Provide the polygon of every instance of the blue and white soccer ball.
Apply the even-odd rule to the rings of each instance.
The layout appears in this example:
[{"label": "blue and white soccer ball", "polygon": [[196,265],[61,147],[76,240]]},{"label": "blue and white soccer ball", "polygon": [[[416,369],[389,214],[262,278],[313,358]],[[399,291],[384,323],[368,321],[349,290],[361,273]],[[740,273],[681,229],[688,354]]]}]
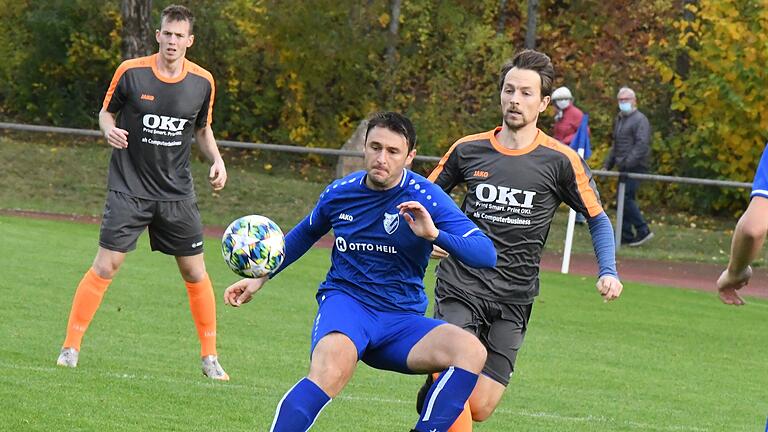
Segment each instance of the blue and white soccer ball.
[{"label": "blue and white soccer ball", "polygon": [[270,274],[279,268],[284,259],[284,236],[278,225],[269,218],[258,215],[249,215],[237,219],[230,224],[225,231],[222,240],[222,254],[226,263],[232,271],[244,277],[251,278],[259,278]]}]

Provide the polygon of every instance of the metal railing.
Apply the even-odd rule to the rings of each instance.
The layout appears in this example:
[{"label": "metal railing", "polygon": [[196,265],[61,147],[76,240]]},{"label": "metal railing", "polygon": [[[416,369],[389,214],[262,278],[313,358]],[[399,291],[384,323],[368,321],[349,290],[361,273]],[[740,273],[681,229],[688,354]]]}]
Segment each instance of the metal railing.
[{"label": "metal railing", "polygon": [[[313,154],[338,156],[363,157],[363,153],[358,151],[323,148],[305,147],[278,144],[245,142],[224,140],[217,139],[216,142],[221,147],[225,147],[276,151],[292,153]],[[55,133],[96,137],[103,137],[102,133],[96,130],[43,126],[12,123],[0,122],[0,129],[4,129],[31,132]],[[414,160],[422,162],[437,162],[442,158],[435,156],[425,156],[417,155]]]},{"label": "metal railing", "polygon": [[732,181],[728,180],[718,180],[650,174],[620,172],[601,170],[592,170],[593,175],[608,177],[618,177],[617,198],[617,213],[614,227],[615,243],[617,251],[621,246],[621,234],[622,230],[626,183],[623,179],[632,179],[672,183],[733,188],[752,188],[752,183]]},{"label": "metal railing", "polygon": [[[623,217],[624,199],[626,184],[623,180],[628,179],[708,186],[714,186],[732,188],[751,188],[751,183],[723,180],[706,179],[638,173],[624,173],[602,170],[592,170],[593,176],[610,177],[619,177],[617,193],[617,212],[614,230],[617,251],[620,247]],[[245,142],[222,140],[217,140],[218,146],[237,148],[267,150],[294,153],[357,157],[363,158],[363,153],[358,151],[322,148],[303,147],[277,144]],[[69,128],[0,122],[0,129],[33,132],[54,133],[98,137],[103,136],[100,131],[84,129]],[[421,162],[437,162],[442,158],[438,156],[432,156],[416,155],[415,160]]]}]

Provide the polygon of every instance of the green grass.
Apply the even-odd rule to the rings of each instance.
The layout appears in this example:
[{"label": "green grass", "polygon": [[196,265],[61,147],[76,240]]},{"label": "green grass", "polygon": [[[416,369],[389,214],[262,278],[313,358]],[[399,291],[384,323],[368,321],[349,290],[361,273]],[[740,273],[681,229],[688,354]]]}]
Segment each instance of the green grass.
[{"label": "green grass", "polygon": [[[689,262],[714,263],[725,265],[728,261],[733,228],[736,222],[734,219],[730,228],[693,228],[661,222],[650,223],[650,227],[656,236],[641,247],[634,247],[622,246],[617,253],[617,258],[635,258]],[[567,209],[562,208],[557,212],[552,224],[547,244],[546,250],[563,254],[564,244],[567,220]],[[594,254],[588,227],[584,225],[575,225],[572,253]],[[766,256],[764,252],[754,263],[754,267],[761,267],[766,265]],[[615,215],[614,209],[609,208],[607,211],[612,222]]]},{"label": "green grass", "polygon": [[[268,430],[275,407],[285,391],[307,372],[309,333],[316,308],[313,295],[328,266],[328,250],[315,249],[273,281],[252,302],[241,309],[218,308],[219,354],[233,381],[213,384],[200,376],[197,341],[189,313],[185,291],[172,258],[149,251],[145,236],[115,279],[84,341],[80,365],[76,370],[53,366],[63,336],[73,292],[96,251],[98,226],[0,216],[0,335],[0,424],[3,430],[40,431],[57,430],[80,431],[237,431]],[[475,427],[480,431],[763,431],[768,408],[765,360],[768,356],[768,336],[765,331],[766,301],[752,298],[745,308],[724,307],[711,293],[628,284],[620,301],[604,305],[594,291],[593,279],[544,273],[541,294],[534,308],[531,325],[507,394],[492,419]],[[417,421],[412,401],[422,378],[377,371],[361,365],[347,389],[324,410],[312,431],[406,431]],[[209,239],[207,263],[218,297],[227,284],[236,280],[217,256],[215,239]],[[426,286],[434,285],[430,271]]]},{"label": "green grass", "polygon": [[[82,215],[101,215],[105,195],[107,167],[111,150],[100,140],[85,138],[73,139],[13,134],[0,137],[0,161],[6,169],[0,171],[0,180],[6,187],[0,188],[0,208],[33,210]],[[268,215],[284,228],[292,227],[311,209],[323,187],[334,178],[332,163],[271,152],[247,152],[223,149],[227,161],[229,180],[226,189],[217,193],[212,192],[206,181],[208,165],[198,160],[192,164],[204,224],[224,227],[240,215],[256,213]],[[657,237],[641,248],[622,247],[617,257],[625,257],[726,264],[734,221],[693,219],[689,216],[656,214],[657,209],[645,209]],[[550,251],[562,251],[567,213],[564,206],[556,215],[546,248]],[[577,226],[573,251],[577,253],[593,253],[587,227]],[[760,266],[766,263],[764,254],[755,264]]]}]

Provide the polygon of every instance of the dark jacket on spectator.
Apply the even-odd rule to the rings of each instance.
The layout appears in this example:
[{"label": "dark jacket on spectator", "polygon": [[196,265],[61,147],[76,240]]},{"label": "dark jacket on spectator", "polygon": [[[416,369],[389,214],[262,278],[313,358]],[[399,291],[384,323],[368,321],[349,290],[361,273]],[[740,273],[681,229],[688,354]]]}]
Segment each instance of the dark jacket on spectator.
[{"label": "dark jacket on spectator", "polygon": [[613,134],[613,145],[604,164],[605,169],[612,169],[615,165],[621,172],[648,172],[649,164],[651,131],[649,122],[646,116],[640,111],[636,110],[627,115],[618,115],[614,123]]}]

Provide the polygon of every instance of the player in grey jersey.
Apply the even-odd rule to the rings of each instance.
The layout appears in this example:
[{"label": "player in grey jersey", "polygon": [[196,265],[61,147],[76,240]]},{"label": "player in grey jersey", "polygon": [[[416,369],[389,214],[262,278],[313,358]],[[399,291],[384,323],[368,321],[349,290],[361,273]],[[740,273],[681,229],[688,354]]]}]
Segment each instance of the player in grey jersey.
[{"label": "player in grey jersey", "polygon": [[108,192],[100,230],[99,247],[92,265],[78,285],[72,302],[65,339],[56,364],[66,367],[77,367],[83,337],[97,311],[106,292],[129,252],[135,249],[138,237],[148,228],[151,249],[174,256],[188,294],[190,309],[200,343],[201,367],[204,375],[215,380],[230,379],[219,362],[216,347],[216,309],[212,283],[207,273],[203,256],[203,227],[193,186],[190,163],[193,136],[203,155],[211,162],[209,181],[213,190],[220,190],[226,185],[227,175],[225,165],[218,149],[211,126],[215,88],[212,74],[185,58],[186,51],[194,42],[193,28],[194,16],[185,6],[171,5],[162,10],[160,28],[155,35],[160,49],[153,55],[125,61],[118,67],[107,91],[99,116],[99,123],[107,143],[113,148],[108,175]]},{"label": "player in grey jersey", "polygon": [[[461,208],[493,241],[498,253],[497,267],[490,269],[471,269],[436,248],[434,256],[442,259],[437,268],[435,317],[460,326],[477,335],[487,348],[488,356],[483,372],[463,414],[450,430],[454,432],[471,430],[473,421],[483,421],[491,415],[501,399],[513,370],[517,353],[524,339],[534,300],[539,292],[539,264],[554,213],[562,201],[587,217],[599,266],[598,291],[607,302],[618,298],[623,288],[616,270],[612,227],[600,204],[599,196],[588,166],[573,150],[543,133],[536,125],[539,114],[545,110],[550,100],[554,70],[548,56],[532,50],[524,50],[501,68],[500,95],[503,120],[502,125],[490,131],[468,136],[457,141],[444,156],[429,178],[448,192],[462,182],[468,187]],[[423,403],[423,391],[417,401]]]}]

